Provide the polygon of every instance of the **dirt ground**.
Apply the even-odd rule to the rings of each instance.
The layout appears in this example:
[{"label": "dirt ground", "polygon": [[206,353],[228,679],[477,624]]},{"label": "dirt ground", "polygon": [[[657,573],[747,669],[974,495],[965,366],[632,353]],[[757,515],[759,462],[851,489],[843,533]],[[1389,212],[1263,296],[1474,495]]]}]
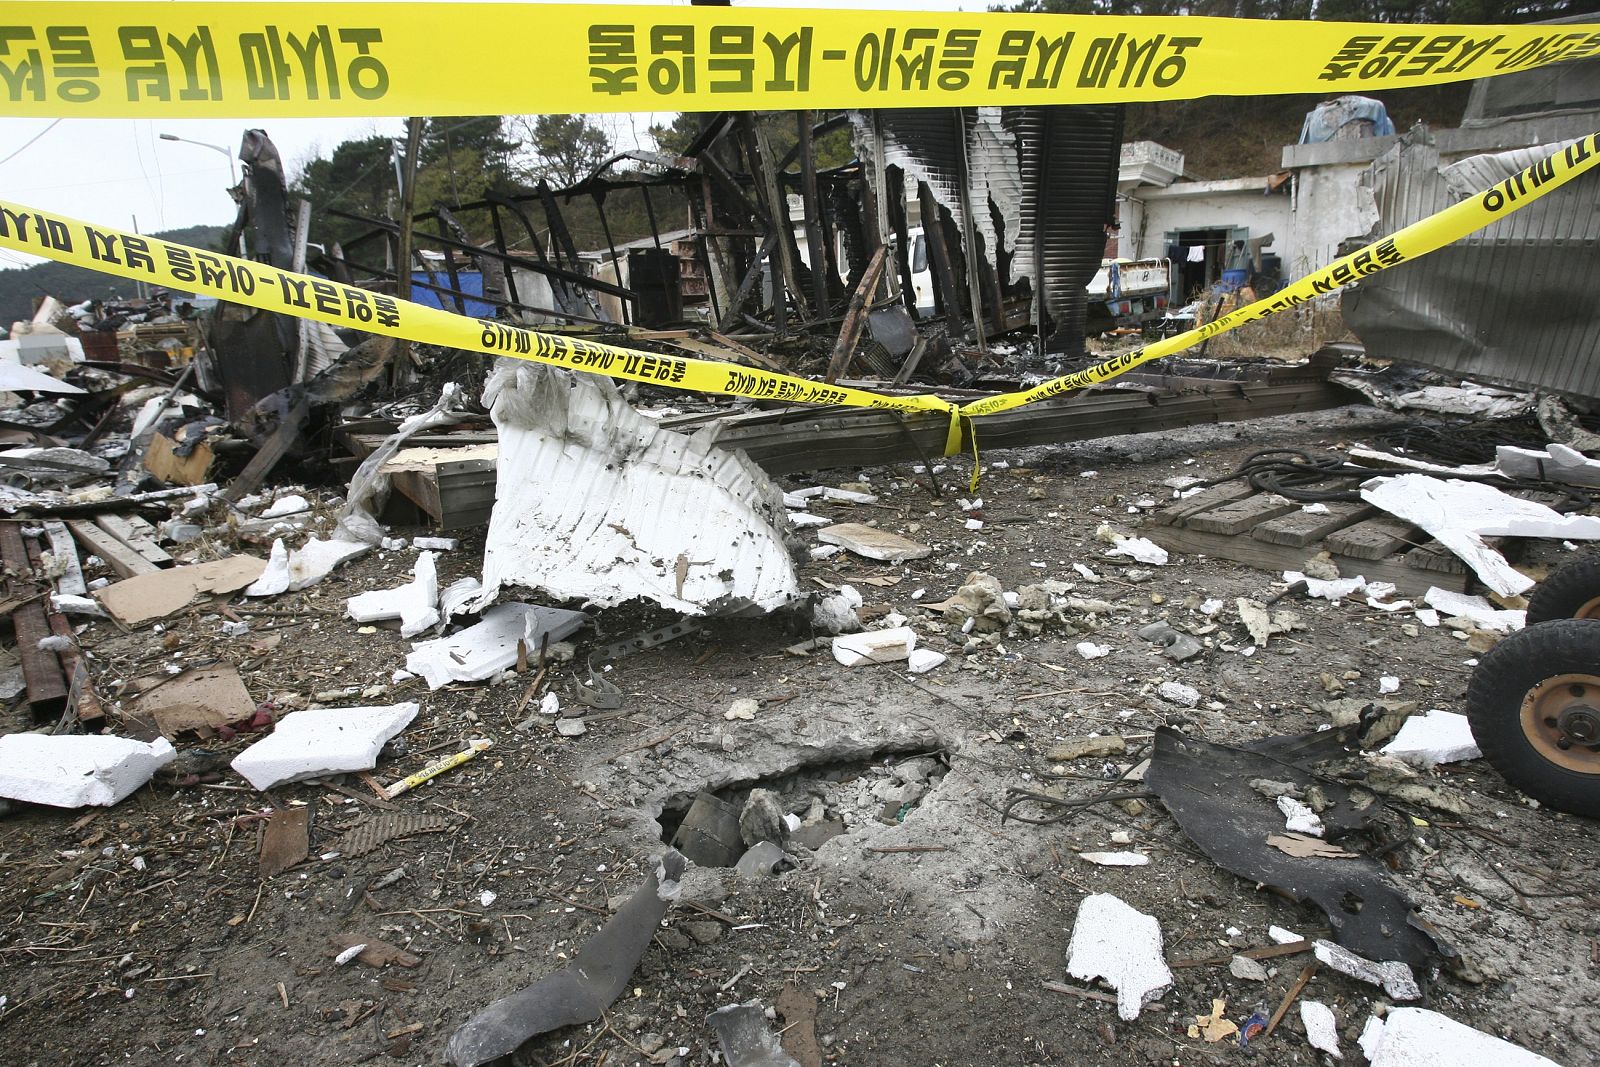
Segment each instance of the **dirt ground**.
[{"label": "dirt ground", "polygon": [[[1381,675],[1400,677],[1399,698],[1460,711],[1472,654],[1449,631],[1349,603],[1293,602],[1306,625],[1255,652],[1230,610],[1198,658],[1174,665],[1135,632],[1157,618],[1200,629],[1202,599],[1271,596],[1277,575],[1192,556],[1156,568],[1106,558],[1097,525],[1137,532],[1137,502],[1169,497],[1164,478],[1219,476],[1258,447],[1349,443],[1389,418],[1367,408],[985,456],[984,528],[970,531],[956,503],[969,468],[953,459],[938,501],[903,468],[828,472],[817,485],[869,481],[878,505],[818,504],[818,514],[876,523],[933,545],[931,557],[898,567],[841,556],[806,565],[805,579],[857,585],[868,603],[906,614],[949,663],[915,678],[898,666],[840,667],[825,650],[802,658],[784,650],[810,633],[793,619],[712,622],[701,632],[618,662],[626,714],[564,739],[543,719],[521,734],[532,671],[500,684],[429,691],[417,680],[390,686],[409,645],[389,629],[363,635],[341,612],[346,596],[403,582],[415,552],[383,552],[346,567],[320,586],[239,611],[251,632],[225,638],[218,614],[197,609],[154,633],[94,623],[82,634],[102,694],[142,672],[215,659],[238,663],[253,697],[285,707],[418,700],[423,710],[376,775],[390,782],[479,736],[495,742],[480,758],[393,802],[400,811],[446,816],[448,830],[395,840],[360,858],[332,853],[333,840],[381,809],[355,778],[257,793],[221,766],[253,738],[179,745],[185,771],[222,767],[220,780],[184,787],[154,782],[115,808],[87,814],[26,807],[0,824],[0,1047],[14,1064],[441,1064],[449,1035],[479,1008],[562,967],[634,889],[688,795],[810,768],[875,782],[887,763],[938,752],[944,777],[896,822],[866,818],[777,877],[746,881],[729,869],[694,869],[623,995],[601,1021],[532,1040],[512,1060],[537,1064],[721,1063],[706,1014],[741,1000],[785,1005],[778,1026],[801,1061],[812,1028],[823,1062],[845,1065],[1318,1063],[1295,1012],[1246,1048],[1187,1037],[1186,1029],[1219,998],[1234,1021],[1277,1008],[1310,956],[1269,958],[1266,982],[1234,978],[1226,965],[1174,966],[1174,987],[1129,1024],[1103,999],[1050,991],[1042,982],[1094,991],[1064,972],[1075,912],[1087,893],[1109,892],[1159,919],[1170,964],[1269,945],[1271,924],[1317,936],[1324,918],[1218,869],[1152,800],[1140,815],[1100,805],[1056,826],[1002,825],[997,809],[1010,785],[1089,796],[1106,786],[1099,759],[1051,764],[1050,746],[1093,731],[1121,733],[1135,750],[1163,723],[1221,743],[1310,730],[1326,722],[1324,674],[1344,683],[1346,696],[1376,696]],[[1594,823],[1534,807],[1476,760],[1435,773],[1468,801],[1468,816],[1400,805],[1414,825],[1392,875],[1466,961],[1431,985],[1426,1006],[1572,1066],[1600,1063],[1600,840]],[[979,570],[1011,589],[1050,578],[1076,583],[1075,596],[1110,601],[1112,611],[962,657],[963,636],[917,619]],[[256,860],[262,813],[285,803],[311,809],[311,859],[262,882]],[[1345,1064],[1365,1063],[1354,1039],[1383,992],[1323,968],[1302,993],[1336,1012]],[[335,964],[339,948],[378,939],[416,955],[416,967]],[[1152,859],[1144,868],[1099,868],[1074,853],[1108,848],[1119,830]],[[476,572],[482,533],[441,558],[441,583]],[[607,641],[665,621],[648,612],[602,613]],[[1203,694],[1199,709],[1179,708],[1155,696],[1160,681],[1183,681]],[[761,702],[750,722],[723,715],[742,696]],[[1110,655],[1086,661],[1074,649],[1084,639],[1111,646]],[[567,703],[573,670],[549,674]]]}]

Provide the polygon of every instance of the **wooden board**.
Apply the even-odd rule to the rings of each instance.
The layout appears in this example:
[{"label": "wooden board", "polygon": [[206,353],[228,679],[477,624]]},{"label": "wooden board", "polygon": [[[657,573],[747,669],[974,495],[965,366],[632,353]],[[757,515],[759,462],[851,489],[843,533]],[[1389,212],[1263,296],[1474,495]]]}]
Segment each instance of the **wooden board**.
[{"label": "wooden board", "polygon": [[177,455],[175,442],[158,431],[153,437],[143,457],[143,467],[163,482],[174,485],[193,486],[206,482],[216,458],[210,442],[200,441],[187,456]]},{"label": "wooden board", "polygon": [[68,520],[66,524],[73,534],[88,553],[99,556],[121,577],[128,578],[143,574],[152,573],[160,569],[113,535],[93,522],[86,520]]},{"label": "wooden board", "polygon": [[1186,527],[1203,532],[1231,535],[1249,530],[1265,521],[1298,510],[1301,505],[1275,494],[1259,494],[1211,508],[1188,517],[1185,522]]},{"label": "wooden board", "polygon": [[1426,537],[1418,528],[1405,521],[1389,515],[1380,515],[1337,531],[1325,538],[1325,547],[1331,552],[1357,559],[1379,559],[1386,558],[1421,543]]},{"label": "wooden board", "polygon": [[171,566],[176,561],[158,544],[159,532],[148,521],[137,515],[125,515],[107,514],[95,518],[95,525],[113,536],[150,563],[158,567]]},{"label": "wooden board", "polygon": [[39,648],[39,642],[52,634],[44,598],[34,598],[31,594],[40,591],[29,584],[35,570],[17,522],[2,522],[0,526],[0,554],[9,573],[15,577],[5,578],[6,599],[27,600],[11,612],[11,621],[26,688],[26,699],[36,720],[45,720],[58,716],[67,703],[69,684],[57,652]]},{"label": "wooden board", "polygon": [[1157,525],[1179,524],[1189,517],[1222,504],[1231,503],[1249,497],[1255,491],[1241,479],[1206,488],[1190,496],[1178,500],[1150,516],[1146,523]]},{"label": "wooden board", "polygon": [[1251,536],[1258,540],[1296,547],[1303,547],[1320,540],[1330,534],[1376,514],[1376,510],[1367,504],[1353,503],[1328,503],[1326,513],[1313,513],[1300,509],[1262,523],[1251,530]]},{"label": "wooden board", "polygon": [[60,573],[55,582],[56,592],[63,595],[87,595],[87,589],[75,543],[64,523],[54,520],[48,520],[42,523],[46,536],[50,542],[50,550]]}]

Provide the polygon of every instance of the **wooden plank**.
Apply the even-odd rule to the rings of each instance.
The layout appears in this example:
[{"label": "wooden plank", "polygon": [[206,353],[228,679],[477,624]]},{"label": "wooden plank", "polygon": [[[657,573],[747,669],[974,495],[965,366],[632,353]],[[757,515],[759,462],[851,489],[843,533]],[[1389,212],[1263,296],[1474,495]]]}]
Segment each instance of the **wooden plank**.
[{"label": "wooden plank", "polygon": [[1452,574],[1465,574],[1469,568],[1450,550],[1438,542],[1431,540],[1405,553],[1402,558],[1407,565],[1415,569],[1431,573]]},{"label": "wooden plank", "polygon": [[[1309,556],[1326,547],[1326,543],[1299,548],[1259,541],[1252,538],[1209,533],[1182,527],[1161,527],[1147,530],[1146,536],[1170,551],[1180,553],[1199,553],[1276,573],[1286,570],[1300,570]],[[1381,560],[1360,560],[1334,555],[1333,560],[1345,575],[1364,575],[1368,580],[1392,582],[1403,596],[1420,597],[1432,586],[1465,593],[1472,581],[1471,575],[1420,571],[1393,557]]]},{"label": "wooden plank", "polygon": [[1414,525],[1389,515],[1382,515],[1376,518],[1368,519],[1330,534],[1325,538],[1325,546],[1330,552],[1361,560],[1377,560],[1389,557],[1419,543],[1424,537]]},{"label": "wooden plank", "polygon": [[1267,520],[1298,510],[1299,504],[1276,494],[1264,493],[1214,508],[1185,520],[1185,526],[1203,532],[1233,535],[1241,533]]},{"label": "wooden plank", "polygon": [[[225,501],[234,503],[255,490],[298,439],[301,428],[309,413],[310,401],[302,400],[285,416],[283,421],[262,446],[240,474],[220,494]],[[411,215],[407,214],[404,220],[408,233]],[[402,362],[397,355],[395,362],[397,366]]]},{"label": "wooden plank", "polygon": [[1174,525],[1211,508],[1241,500],[1253,494],[1255,490],[1243,480],[1236,480],[1209,487],[1191,496],[1180,499],[1147,517],[1146,523],[1154,525]]},{"label": "wooden plank", "polygon": [[158,543],[159,534],[155,527],[138,515],[125,515],[108,514],[95,518],[95,524],[117,539],[146,560],[158,567],[171,566],[175,561]]},{"label": "wooden plank", "polygon": [[156,431],[147,449],[142,462],[145,469],[166,484],[192,486],[206,482],[216,458],[211,444],[207,441],[198,442],[187,456],[178,455],[175,441]]},{"label": "wooden plank", "polygon": [[[57,654],[63,679],[67,684],[67,695],[64,703],[66,715],[75,717],[86,726],[98,729],[103,723],[106,714],[94,690],[91,675],[74,639],[72,626],[64,614],[52,608],[46,612],[46,620],[52,635],[66,639],[69,647]],[[38,542],[31,539],[24,542],[31,562],[38,573],[44,574],[41,548]]]},{"label": "wooden plank", "polygon": [[56,593],[64,595],[87,595],[87,589],[75,543],[64,523],[56,520],[46,520],[42,524],[51,546],[50,551],[60,573],[55,582]]},{"label": "wooden plank", "polygon": [[1338,530],[1377,514],[1377,510],[1363,503],[1328,503],[1326,513],[1311,513],[1301,509],[1260,524],[1251,531],[1251,535],[1258,540],[1297,547],[1303,547],[1321,539]]},{"label": "wooden plank", "polygon": [[88,552],[101,558],[123,579],[154,572],[160,569],[113,535],[89,520],[68,520],[66,524],[78,541]]},{"label": "wooden plank", "polygon": [[[69,687],[59,656],[53,651],[39,648],[40,641],[51,635],[44,599],[33,599],[13,609],[11,616],[17,653],[21,662],[29,707],[36,719],[44,720],[58,716],[66,705]],[[35,570],[17,523],[0,523],[0,556],[13,577],[5,581],[9,598],[21,598],[32,592],[28,583]]]}]

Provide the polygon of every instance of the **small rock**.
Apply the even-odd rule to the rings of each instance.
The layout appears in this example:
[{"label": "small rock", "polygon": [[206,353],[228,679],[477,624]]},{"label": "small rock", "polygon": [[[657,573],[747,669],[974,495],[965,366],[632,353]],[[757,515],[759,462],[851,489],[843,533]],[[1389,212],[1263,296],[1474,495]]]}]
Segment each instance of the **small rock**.
[{"label": "small rock", "polygon": [[1174,704],[1192,708],[1197,706],[1200,700],[1200,693],[1193,687],[1178,682],[1163,682],[1158,689],[1158,694],[1162,699]]},{"label": "small rock", "polygon": [[750,698],[742,698],[732,702],[723,717],[729,721],[741,720],[746,721],[753,721],[759,708],[759,702]]},{"label": "small rock", "polygon": [[684,924],[688,934],[698,943],[704,945],[709,945],[720,939],[723,931],[721,923],[711,921],[702,921],[700,922],[689,922]]},{"label": "small rock", "polygon": [[587,732],[587,728],[581,719],[567,718],[560,718],[555,722],[557,734],[564,737],[576,737],[581,736]]},{"label": "small rock", "polygon": [[1268,978],[1267,971],[1260,963],[1253,959],[1242,955],[1235,955],[1230,962],[1229,972],[1236,978],[1250,981],[1265,982]]}]

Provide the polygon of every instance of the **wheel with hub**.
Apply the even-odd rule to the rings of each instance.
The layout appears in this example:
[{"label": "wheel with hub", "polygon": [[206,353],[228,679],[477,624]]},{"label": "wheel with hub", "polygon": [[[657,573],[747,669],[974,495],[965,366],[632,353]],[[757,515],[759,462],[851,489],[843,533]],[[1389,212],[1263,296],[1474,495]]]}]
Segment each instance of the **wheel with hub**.
[{"label": "wheel with hub", "polygon": [[1537,624],[1509,636],[1483,657],[1468,683],[1467,714],[1475,738],[1486,759],[1515,786],[1545,805],[1576,814],[1600,818],[1600,620],[1567,618]]},{"label": "wheel with hub", "polygon": [[1526,621],[1528,626],[1557,619],[1600,619],[1600,556],[1591,556],[1565,564],[1552,572],[1529,596]]}]

